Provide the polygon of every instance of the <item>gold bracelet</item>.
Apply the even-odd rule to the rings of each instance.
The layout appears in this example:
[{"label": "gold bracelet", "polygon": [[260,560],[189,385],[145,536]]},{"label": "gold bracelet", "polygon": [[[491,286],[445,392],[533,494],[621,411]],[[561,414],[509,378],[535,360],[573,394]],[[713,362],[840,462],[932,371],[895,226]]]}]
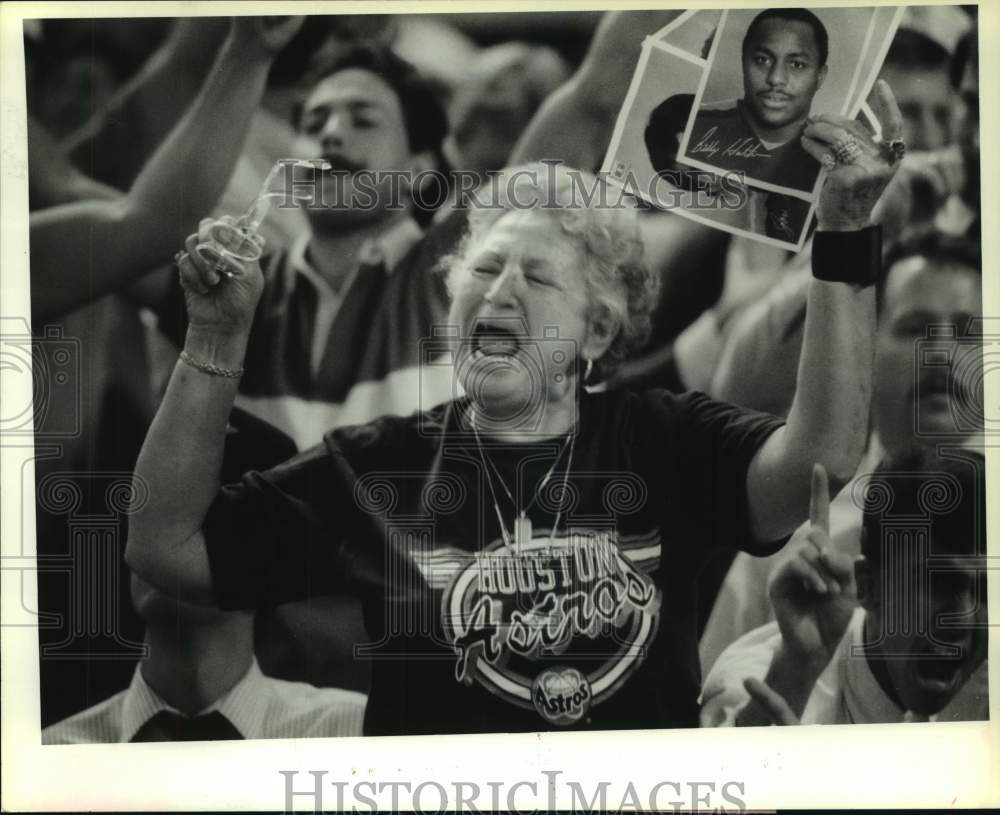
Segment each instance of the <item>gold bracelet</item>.
[{"label": "gold bracelet", "polygon": [[225,368],[206,362],[195,359],[185,350],[181,350],[179,357],[182,362],[195,369],[204,373],[214,376],[218,376],[226,378],[238,379],[242,377],[244,373],[244,368],[231,369]]}]

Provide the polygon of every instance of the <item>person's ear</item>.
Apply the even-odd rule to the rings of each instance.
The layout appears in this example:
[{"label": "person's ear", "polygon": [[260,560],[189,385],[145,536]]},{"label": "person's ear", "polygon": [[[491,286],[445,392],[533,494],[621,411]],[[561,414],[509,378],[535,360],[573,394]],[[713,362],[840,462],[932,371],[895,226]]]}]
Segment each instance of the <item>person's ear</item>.
[{"label": "person's ear", "polygon": [[867,560],[863,555],[859,555],[854,561],[854,573],[857,598],[861,606],[868,610],[872,609],[874,601],[874,595],[873,576]]},{"label": "person's ear", "polygon": [[828,66],[824,64],[818,71],[818,77],[817,90],[821,88],[827,76],[828,72]]},{"label": "person's ear", "polygon": [[598,360],[607,352],[619,332],[620,327],[617,321],[606,307],[601,307],[593,310],[589,321],[587,337],[581,350],[581,356],[587,359]]}]

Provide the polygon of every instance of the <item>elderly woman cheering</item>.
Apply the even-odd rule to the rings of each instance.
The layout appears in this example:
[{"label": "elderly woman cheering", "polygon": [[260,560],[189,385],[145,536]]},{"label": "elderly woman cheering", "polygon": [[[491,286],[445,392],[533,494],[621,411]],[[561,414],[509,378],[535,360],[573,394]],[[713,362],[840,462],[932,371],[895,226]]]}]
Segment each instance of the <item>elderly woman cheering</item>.
[{"label": "elderly woman cheering", "polygon": [[370,734],[394,734],[697,726],[696,574],[715,547],[730,545],[759,555],[773,551],[807,516],[813,463],[823,464],[836,484],[851,476],[863,449],[870,387],[875,279],[880,263],[879,234],[868,222],[872,208],[894,171],[901,118],[885,85],[877,89],[885,143],[846,117],[823,116],[809,125],[802,143],[827,169],[813,256],[814,272],[796,398],[786,423],[692,394],[588,392],[583,383],[605,376],[644,336],[656,286],[644,266],[634,210],[602,203],[597,178],[548,163],[506,172],[487,205],[470,211],[468,234],[446,264],[452,302],[449,325],[426,340],[428,365],[447,357],[463,393],[443,406],[331,432],[323,444],[269,471],[248,473],[237,483],[219,487],[224,433],[261,284],[256,265],[224,280],[196,254],[194,236],[179,262],[190,319],[186,345],[136,467],[137,488],[149,498],[133,515],[126,558],[142,579],[192,602],[247,608],[343,591],[360,594],[370,637],[355,653],[375,661],[364,730]]}]

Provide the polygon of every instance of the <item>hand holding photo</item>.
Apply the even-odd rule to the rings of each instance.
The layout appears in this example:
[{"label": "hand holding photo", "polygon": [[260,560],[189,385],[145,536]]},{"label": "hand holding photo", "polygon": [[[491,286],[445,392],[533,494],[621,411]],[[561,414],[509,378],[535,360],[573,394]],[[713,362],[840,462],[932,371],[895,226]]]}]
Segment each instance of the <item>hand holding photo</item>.
[{"label": "hand holding photo", "polygon": [[868,225],[873,208],[896,171],[904,145],[901,139],[903,120],[890,88],[883,79],[876,83],[873,101],[878,129],[883,135],[877,136],[856,119],[828,114],[817,117],[805,130],[802,142],[808,153],[828,170],[827,180],[820,193],[817,211],[820,229],[856,230]]},{"label": "hand holding photo", "polygon": [[827,167],[806,149],[803,139],[809,124],[824,117],[857,115],[877,75],[902,16],[902,9],[866,8],[754,9],[686,13],[646,41],[602,169],[629,190],[656,207],[675,211],[687,218],[776,247],[797,251],[804,245]]}]

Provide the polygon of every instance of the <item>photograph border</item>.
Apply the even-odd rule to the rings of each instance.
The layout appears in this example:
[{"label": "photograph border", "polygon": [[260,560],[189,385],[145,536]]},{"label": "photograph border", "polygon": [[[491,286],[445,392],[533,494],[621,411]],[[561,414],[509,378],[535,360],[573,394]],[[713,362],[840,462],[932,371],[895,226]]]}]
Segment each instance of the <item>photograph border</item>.
[{"label": "photograph border", "polygon": [[[243,743],[128,744],[40,746],[38,683],[38,635],[34,627],[7,624],[36,603],[35,580],[21,580],[23,591],[10,591],[13,565],[35,555],[33,500],[22,494],[22,473],[34,483],[32,442],[4,438],[0,460],[0,523],[4,579],[0,694],[3,728],[0,774],[5,811],[146,809],[152,811],[283,810],[288,802],[284,772],[295,772],[296,808],[313,810],[309,790],[323,782],[329,808],[336,802],[336,783],[499,783],[508,795],[517,784],[536,783],[535,791],[522,786],[513,799],[519,808],[551,808],[552,773],[561,773],[555,805],[573,809],[564,780],[591,785],[594,779],[613,779],[608,801],[621,803],[626,785],[647,791],[659,783],[702,784],[701,793],[736,781],[748,809],[803,807],[971,807],[1000,805],[1000,671],[990,671],[991,722],[662,731],[520,734],[516,735],[263,740]],[[392,2],[275,2],[266,4],[194,1],[162,3],[6,3],[0,6],[0,208],[2,215],[0,302],[3,317],[26,320],[29,310],[27,163],[22,20],[35,17],[215,16],[239,13],[422,13],[469,10],[468,5],[440,0],[409,5]],[[982,159],[984,267],[996,269],[1000,259],[1000,162],[995,151],[984,151]],[[1000,47],[981,49],[981,134],[984,145],[1000,141]],[[31,401],[31,375],[0,368],[4,398]],[[980,41],[1000,45],[1000,4],[979,4]],[[1000,315],[1000,274],[983,275],[984,313]],[[553,10],[552,4],[479,1],[475,12]],[[991,561],[1000,551],[1000,507],[995,500],[988,514]],[[1000,620],[1000,580],[995,565],[988,575],[990,616]],[[1000,444],[987,444],[987,480],[1000,484]],[[985,379],[987,404],[1000,404],[1000,377]],[[1000,654],[1000,626],[990,625],[990,651]],[[572,10],[607,10],[606,3],[573,3]],[[761,5],[727,0],[729,8]],[[656,5],[691,7],[693,2]],[[862,5],[897,5],[869,0]]]}]

